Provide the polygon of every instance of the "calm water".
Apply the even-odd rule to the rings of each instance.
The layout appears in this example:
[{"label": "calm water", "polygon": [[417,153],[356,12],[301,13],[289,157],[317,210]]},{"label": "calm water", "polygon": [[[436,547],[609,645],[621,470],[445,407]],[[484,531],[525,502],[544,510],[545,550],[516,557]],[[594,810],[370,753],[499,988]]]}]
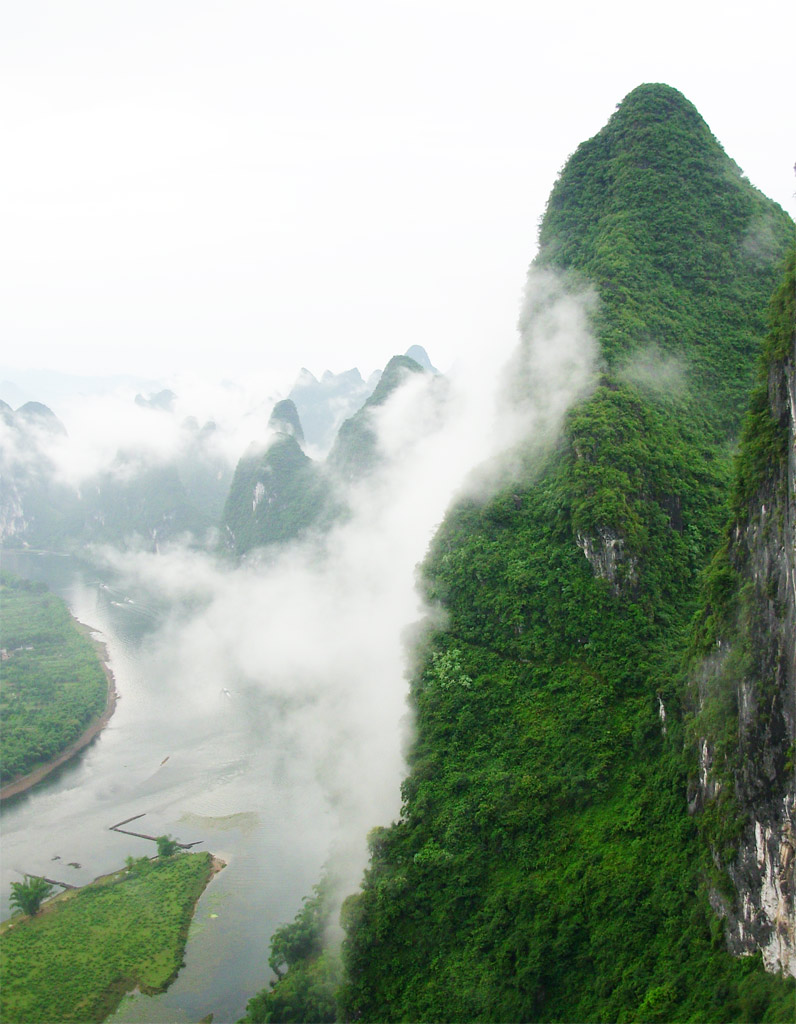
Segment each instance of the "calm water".
[{"label": "calm water", "polygon": [[[247,999],[268,982],[268,942],[276,926],[292,919],[319,876],[331,839],[331,826],[323,802],[283,750],[264,695],[251,688],[213,691],[213,681],[169,678],[158,656],[158,628],[164,612],[146,595],[124,593],[94,568],[52,554],[2,553],[4,570],[44,581],[67,601],[78,619],[94,628],[106,644],[121,699],[108,727],[77,758],[29,792],[2,805],[1,907],[3,919],[9,915],[10,883],[26,872],[81,884],[121,866],[127,856],[152,855],[153,843],[108,831],[109,825],[143,812],[146,816],[129,827],[154,835],[167,833],[184,842],[202,840],[202,847],[223,858],[229,865],[208,887],[199,904],[190,933],[184,967],[175,983],[161,997],[129,996],[111,1020],[129,1022],[196,1022],[212,1011],[215,1023],[236,1021],[244,1012]],[[191,700],[194,685],[202,699]]]}]

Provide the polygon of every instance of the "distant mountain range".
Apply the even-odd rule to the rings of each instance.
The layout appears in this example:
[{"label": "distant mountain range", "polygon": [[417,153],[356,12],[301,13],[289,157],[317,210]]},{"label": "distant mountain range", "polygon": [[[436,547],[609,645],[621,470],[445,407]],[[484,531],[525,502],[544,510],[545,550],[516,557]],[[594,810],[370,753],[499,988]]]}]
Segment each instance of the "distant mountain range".
[{"label": "distant mountain range", "polygon": [[[375,461],[375,439],[367,426],[368,408],[381,402],[398,383],[402,369],[422,370],[421,364],[407,357],[396,357],[384,371],[364,382],[356,369],[340,374],[325,373],[320,381],[302,369],[289,398],[276,403],[267,426],[233,471],[214,445],[217,425],[188,419],[180,422],[180,448],[164,461],[148,454],[133,440],[105,467],[82,480],[78,491],[59,478],[52,445],[54,435],[70,445],[65,426],[46,405],[31,400],[15,410],[1,401],[0,470],[4,484],[0,501],[0,543],[64,549],[88,543],[109,543],[157,548],[180,539],[200,547],[214,547],[220,530],[222,549],[241,555],[261,545],[286,542],[313,528],[328,525],[344,511],[336,486],[346,474],[362,474]],[[134,404],[151,416],[175,417],[179,398],[172,390],[162,389],[135,394]],[[42,375],[51,388],[66,393],[78,383],[97,395],[118,379],[78,379],[59,374]],[[431,364],[423,348],[412,347],[430,373]],[[325,462],[323,456],[333,445],[333,452]],[[305,446],[319,459],[305,454]]]}]

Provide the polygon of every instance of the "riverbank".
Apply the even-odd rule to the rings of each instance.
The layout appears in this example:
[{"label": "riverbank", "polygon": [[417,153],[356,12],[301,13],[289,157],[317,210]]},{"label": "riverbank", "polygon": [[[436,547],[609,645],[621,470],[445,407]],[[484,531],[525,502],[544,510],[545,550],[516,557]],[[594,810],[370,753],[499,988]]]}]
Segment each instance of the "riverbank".
[{"label": "riverbank", "polygon": [[109,656],[106,644],[98,638],[97,632],[87,625],[76,619],[70,612],[71,619],[79,631],[90,640],[106,677],[107,685],[107,696],[105,708],[101,716],[94,720],[78,738],[54,758],[25,775],[13,780],[0,789],[0,802],[23,793],[39,783],[56,769],[70,760],[91,743],[94,739],[108,724],[115,710],[119,697],[115,683],[115,678],[109,664]]}]

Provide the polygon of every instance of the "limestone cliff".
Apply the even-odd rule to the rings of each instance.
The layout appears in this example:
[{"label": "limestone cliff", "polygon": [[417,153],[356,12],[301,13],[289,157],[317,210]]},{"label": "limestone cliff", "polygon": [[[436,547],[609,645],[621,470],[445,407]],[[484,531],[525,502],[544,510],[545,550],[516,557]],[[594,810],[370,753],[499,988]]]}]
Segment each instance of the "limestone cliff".
[{"label": "limestone cliff", "polygon": [[[768,341],[769,356],[741,445],[734,521],[722,559],[735,578],[732,613],[716,637],[714,655],[708,659],[699,679],[700,771],[693,805],[708,811],[721,805],[725,842],[717,842],[717,833],[709,834],[717,866],[723,865],[733,886],[714,885],[710,898],[715,910],[725,919],[728,946],[740,956],[760,951],[767,968],[796,976],[796,772],[796,466],[796,323],[793,316],[795,279],[792,269],[775,302],[775,329]],[[720,733],[722,692],[729,725]],[[736,834],[727,840],[727,818],[733,814]]]}]

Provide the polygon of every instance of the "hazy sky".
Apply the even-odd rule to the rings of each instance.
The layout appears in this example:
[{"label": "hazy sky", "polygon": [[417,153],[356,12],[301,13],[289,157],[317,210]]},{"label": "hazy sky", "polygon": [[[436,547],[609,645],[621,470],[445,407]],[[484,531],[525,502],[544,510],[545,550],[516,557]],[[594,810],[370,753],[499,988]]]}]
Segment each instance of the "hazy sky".
[{"label": "hazy sky", "polygon": [[641,82],[664,81],[685,93],[753,183],[794,214],[796,141],[791,60],[796,17],[783,0],[645,4],[618,1],[548,5],[510,0],[471,3],[466,0],[259,0],[27,0],[5,5],[0,42],[0,89],[4,150],[0,173],[0,364],[100,373],[129,372],[156,377],[187,371],[242,378],[270,368],[340,371],[356,364],[365,375],[416,342],[445,370],[464,349],[489,352],[495,338],[514,332],[526,267],[535,252],[537,224],[557,173],[577,145],[600,129],[624,95]]}]

